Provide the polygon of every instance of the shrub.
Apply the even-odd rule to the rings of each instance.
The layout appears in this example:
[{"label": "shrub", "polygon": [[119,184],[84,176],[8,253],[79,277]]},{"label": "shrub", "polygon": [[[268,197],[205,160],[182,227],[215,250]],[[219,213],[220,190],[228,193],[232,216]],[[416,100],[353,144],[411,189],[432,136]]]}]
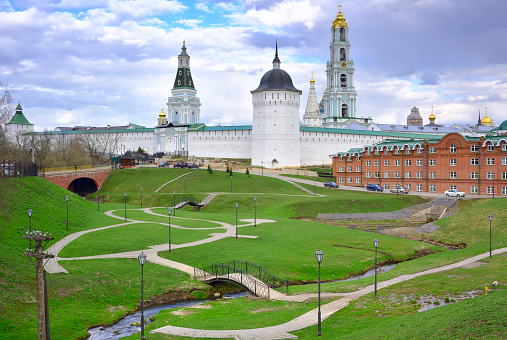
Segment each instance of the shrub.
[{"label": "shrub", "polygon": [[436,305],[440,305],[440,302],[438,301],[434,301],[433,304]]},{"label": "shrub", "polygon": [[450,301],[450,300],[447,296],[445,299],[445,303],[449,303]]},{"label": "shrub", "polygon": [[247,167],[246,174],[246,175],[250,176],[249,170]]}]

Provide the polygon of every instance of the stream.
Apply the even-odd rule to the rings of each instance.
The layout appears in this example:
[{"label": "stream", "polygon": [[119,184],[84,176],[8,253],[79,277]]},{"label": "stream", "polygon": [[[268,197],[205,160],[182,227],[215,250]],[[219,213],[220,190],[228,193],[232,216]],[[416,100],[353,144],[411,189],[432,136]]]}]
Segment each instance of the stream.
[{"label": "stream", "polygon": [[[141,326],[131,326],[131,322],[140,322],[141,316],[141,311],[132,314],[128,315],[114,324],[109,326],[99,326],[88,329],[90,336],[87,340],[115,340],[141,332]],[[144,316],[146,320],[146,324],[150,323],[150,317],[157,314],[162,310],[173,309],[198,305],[210,301],[210,299],[204,300],[193,300],[175,301],[171,303],[153,306],[144,309]],[[232,299],[244,296],[249,294],[249,292],[242,292],[238,293],[228,293],[223,295],[222,299]],[[145,328],[145,330],[145,336],[147,333]]]}]

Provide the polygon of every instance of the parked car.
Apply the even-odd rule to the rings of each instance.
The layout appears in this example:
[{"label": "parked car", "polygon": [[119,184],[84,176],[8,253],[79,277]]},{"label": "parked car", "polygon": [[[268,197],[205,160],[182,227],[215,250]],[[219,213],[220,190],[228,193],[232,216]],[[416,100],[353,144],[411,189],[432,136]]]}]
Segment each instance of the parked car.
[{"label": "parked car", "polygon": [[376,184],[367,183],[366,185],[366,189],[370,191],[374,191],[381,192],[383,191],[383,189],[380,185]]},{"label": "parked car", "polygon": [[450,189],[444,192],[447,197],[464,197],[466,196],[465,192],[459,191],[461,190],[454,189]]},{"label": "parked car", "polygon": [[409,190],[404,187],[400,187],[396,188],[390,190],[391,193],[395,193],[408,194]]},{"label": "parked car", "polygon": [[188,163],[182,162],[178,162],[174,163],[173,167],[176,168],[186,168],[188,167]]},{"label": "parked car", "polygon": [[328,181],[324,183],[324,187],[335,188],[339,188],[339,185],[336,183],[332,181]]},{"label": "parked car", "polygon": [[193,164],[188,164],[188,168],[199,168],[199,165],[195,163],[191,163]]},{"label": "parked car", "polygon": [[167,162],[162,162],[158,164],[158,167],[169,167],[169,163]]}]

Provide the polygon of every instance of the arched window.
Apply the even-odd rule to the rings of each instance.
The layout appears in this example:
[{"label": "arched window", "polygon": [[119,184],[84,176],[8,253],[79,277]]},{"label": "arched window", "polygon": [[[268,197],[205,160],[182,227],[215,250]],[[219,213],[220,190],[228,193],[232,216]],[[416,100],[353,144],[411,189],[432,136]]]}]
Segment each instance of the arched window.
[{"label": "arched window", "polygon": [[342,104],[342,117],[348,117],[348,105],[346,104]]},{"label": "arched window", "polygon": [[341,74],[340,79],[340,86],[343,87],[347,87],[347,76],[345,74]]},{"label": "arched window", "polygon": [[345,36],[345,30],[342,26],[340,29],[340,41],[346,41]]},{"label": "arched window", "polygon": [[340,61],[346,61],[346,55],[345,50],[346,49],[342,48],[340,50]]},{"label": "arched window", "polygon": [[456,153],[456,146],[455,144],[451,144],[450,147],[450,153]]}]

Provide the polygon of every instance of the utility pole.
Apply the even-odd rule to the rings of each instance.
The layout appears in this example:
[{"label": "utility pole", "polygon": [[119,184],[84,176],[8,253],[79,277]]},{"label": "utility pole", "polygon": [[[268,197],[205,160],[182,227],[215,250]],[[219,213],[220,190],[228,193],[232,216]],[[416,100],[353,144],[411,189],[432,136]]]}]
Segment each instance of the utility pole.
[{"label": "utility pole", "polygon": [[36,246],[32,249],[28,249],[24,254],[25,256],[36,259],[37,296],[38,306],[38,340],[50,340],[50,325],[49,320],[48,299],[47,288],[46,273],[44,269],[44,260],[55,257],[51,254],[45,254],[43,243],[47,244],[47,242],[54,239],[50,233],[43,233],[40,231],[34,231],[23,236],[23,238],[34,242]]}]

